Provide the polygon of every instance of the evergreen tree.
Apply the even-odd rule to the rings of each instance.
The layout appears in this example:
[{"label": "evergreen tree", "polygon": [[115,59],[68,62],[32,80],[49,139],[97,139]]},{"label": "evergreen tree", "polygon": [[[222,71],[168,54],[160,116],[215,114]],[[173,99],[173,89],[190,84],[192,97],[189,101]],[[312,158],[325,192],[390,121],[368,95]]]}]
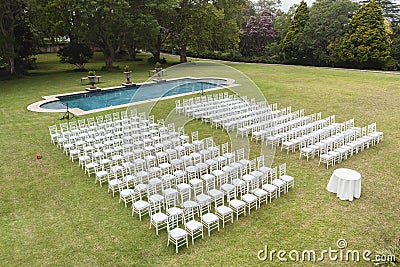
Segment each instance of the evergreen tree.
[{"label": "evergreen tree", "polygon": [[388,31],[385,26],[384,18],[382,14],[382,9],[379,5],[376,0],[372,0],[367,4],[362,5],[356,12],[351,19],[346,32],[341,41],[339,48],[339,58],[353,67],[370,68],[381,68],[390,58],[390,41]]},{"label": "evergreen tree", "polygon": [[[376,0],[379,4],[381,7],[383,11],[383,16],[388,20],[391,22],[398,23],[400,22],[400,5],[395,3],[393,2],[395,1],[387,0]],[[359,3],[362,4],[366,4],[371,0],[360,0]]]},{"label": "evergreen tree", "polygon": [[284,53],[285,60],[290,61],[298,61],[301,56],[298,51],[298,47],[297,40],[299,34],[303,31],[304,27],[309,19],[309,10],[306,3],[303,0],[297,8],[288,30],[282,44],[282,48]]},{"label": "evergreen tree", "polygon": [[332,61],[332,55],[330,49],[329,49],[332,43],[337,42],[344,34],[351,15],[357,10],[358,5],[348,0],[342,0],[338,1],[332,0],[317,0],[310,9],[310,17],[302,32],[297,38],[298,42],[299,52],[302,55],[304,64],[309,64],[323,66],[331,65],[336,63]]}]

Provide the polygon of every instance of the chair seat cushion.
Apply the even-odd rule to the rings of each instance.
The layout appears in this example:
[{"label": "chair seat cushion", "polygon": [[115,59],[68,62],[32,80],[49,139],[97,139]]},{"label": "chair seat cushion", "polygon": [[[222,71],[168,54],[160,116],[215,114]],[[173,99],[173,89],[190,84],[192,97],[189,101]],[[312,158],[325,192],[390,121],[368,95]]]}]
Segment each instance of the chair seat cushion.
[{"label": "chair seat cushion", "polygon": [[249,203],[257,201],[257,197],[255,195],[251,194],[246,194],[242,196],[242,200],[247,203]]},{"label": "chair seat cushion", "polygon": [[134,202],[133,205],[137,210],[142,210],[148,207],[149,207],[149,203],[145,201],[141,200]]},{"label": "chair seat cushion", "polygon": [[219,219],[215,214],[211,213],[207,213],[202,216],[202,221],[203,221],[208,224],[210,224],[218,221]]},{"label": "chair seat cushion", "polygon": [[166,214],[159,212],[161,213],[156,213],[152,215],[152,220],[158,223],[162,222],[167,221],[168,217]]},{"label": "chair seat cushion", "polygon": [[224,195],[225,194],[221,191],[216,189],[212,189],[208,191],[208,193],[211,197],[215,199],[216,198],[223,197]]},{"label": "chair seat cushion", "polygon": [[266,196],[268,193],[268,192],[262,189],[258,188],[257,188],[253,190],[253,194],[258,197]]},{"label": "chair seat cushion", "polygon": [[183,238],[187,236],[187,232],[184,230],[180,228],[175,228],[170,231],[170,234],[172,238],[177,239]]},{"label": "chair seat cushion", "polygon": [[285,182],[290,182],[294,181],[294,177],[287,175],[283,175],[279,177],[281,178],[280,179],[284,181]]},{"label": "chair seat cushion", "polygon": [[124,198],[131,196],[134,192],[134,190],[132,189],[125,189],[121,191],[120,192],[120,196],[122,197],[126,197]]},{"label": "chair seat cushion", "polygon": [[187,221],[185,225],[187,229],[191,230],[192,231],[198,230],[202,228],[204,226],[201,223],[195,220],[192,220],[188,222]]},{"label": "chair seat cushion", "polygon": [[272,184],[278,187],[284,186],[286,184],[283,180],[279,179],[274,179],[272,182]]},{"label": "chair seat cushion", "polygon": [[245,202],[237,199],[234,199],[230,201],[230,206],[236,209],[237,209],[241,207],[245,206]]},{"label": "chair seat cushion", "polygon": [[231,184],[224,184],[219,188],[225,192],[230,192],[235,189],[235,186]]},{"label": "chair seat cushion", "polygon": [[216,212],[222,215],[227,215],[233,212],[232,209],[226,206],[220,206],[216,208]]},{"label": "chair seat cushion", "polygon": [[262,190],[263,189],[268,192],[273,192],[277,190],[277,187],[275,185],[269,184],[265,184],[262,186]]}]

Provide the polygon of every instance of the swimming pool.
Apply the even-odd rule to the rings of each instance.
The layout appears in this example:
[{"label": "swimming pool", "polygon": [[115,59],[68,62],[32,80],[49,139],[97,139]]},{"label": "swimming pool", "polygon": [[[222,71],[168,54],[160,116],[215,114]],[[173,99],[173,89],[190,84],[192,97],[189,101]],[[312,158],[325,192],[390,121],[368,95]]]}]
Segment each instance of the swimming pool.
[{"label": "swimming pool", "polygon": [[147,83],[138,85],[134,85],[127,87],[117,87],[94,92],[80,92],[72,94],[44,97],[48,101],[41,101],[33,104],[39,103],[39,109],[33,111],[47,112],[52,112],[65,110],[67,105],[71,110],[82,110],[81,114],[112,108],[120,107],[134,103],[139,103],[143,101],[155,100],[172,96],[176,96],[199,91],[219,88],[227,85],[229,79],[219,78],[181,78]]}]

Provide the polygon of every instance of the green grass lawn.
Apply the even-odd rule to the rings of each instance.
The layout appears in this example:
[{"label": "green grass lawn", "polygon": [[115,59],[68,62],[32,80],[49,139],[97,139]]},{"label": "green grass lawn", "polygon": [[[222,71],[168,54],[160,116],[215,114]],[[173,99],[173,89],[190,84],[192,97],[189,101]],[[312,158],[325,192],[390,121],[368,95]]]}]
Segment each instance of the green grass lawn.
[{"label": "green grass lawn", "polygon": [[[249,64],[229,64],[247,75],[255,82],[270,103],[277,102],[282,107],[291,105],[294,110],[304,108],[307,114],[322,111],[323,117],[336,114],[336,121],[343,121],[354,117],[358,127],[376,121],[378,130],[384,131],[384,141],[377,146],[369,149],[330,169],[317,165],[317,160],[312,161],[298,160],[298,154],[276,152],[274,165],[287,162],[288,171],[296,180],[296,187],[287,194],[247,216],[227,225],[219,232],[215,232],[176,254],[173,246],[167,247],[167,232],[163,231],[156,237],[154,229],[149,230],[149,217],[140,222],[137,217],[131,218],[131,210],[118,203],[118,198],[107,193],[106,187],[101,188],[85,175],[76,162],[72,163],[60,150],[50,143],[47,126],[60,123],[61,113],[33,113],[25,109],[30,103],[41,100],[41,96],[80,91],[85,87],[80,84],[80,78],[87,74],[72,71],[71,66],[59,64],[55,54],[38,55],[38,68],[23,78],[0,82],[0,138],[1,156],[0,171],[1,175],[0,192],[0,266],[145,266],[154,265],[177,266],[258,266],[371,266],[371,263],[330,261],[318,262],[281,263],[277,260],[261,262],[257,259],[257,253],[267,245],[270,250],[313,250],[336,249],[336,241],[341,238],[347,239],[349,249],[362,251],[379,249],[400,236],[399,166],[400,152],[400,118],[398,108],[400,101],[400,75],[294,66],[284,66]],[[362,196],[353,202],[341,201],[334,194],[327,192],[326,185],[334,169],[340,167],[353,168],[362,174]],[[101,87],[116,86],[125,80],[121,71],[103,72],[99,70],[104,63],[99,56],[86,67],[96,70],[96,74],[104,77]],[[115,63],[122,68],[127,64],[131,66],[134,81],[146,81],[150,67],[145,60],[132,62],[120,61]],[[219,131],[212,131],[209,127],[193,121],[186,128],[188,132],[199,129],[201,136],[213,134],[219,143],[228,138]],[[174,106],[174,100],[161,101],[152,111],[159,118],[166,116]],[[35,160],[35,152],[41,152],[43,160]]]}]

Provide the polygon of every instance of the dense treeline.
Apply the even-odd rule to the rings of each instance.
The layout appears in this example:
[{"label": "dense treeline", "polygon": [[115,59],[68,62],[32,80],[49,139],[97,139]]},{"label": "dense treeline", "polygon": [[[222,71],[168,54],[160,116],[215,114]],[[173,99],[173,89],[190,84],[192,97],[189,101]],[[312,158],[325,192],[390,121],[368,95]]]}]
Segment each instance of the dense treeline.
[{"label": "dense treeline", "polygon": [[400,62],[400,41],[399,6],[388,0],[353,1],[349,0],[317,0],[310,6],[303,2],[290,8],[288,12],[282,12],[280,8],[280,0],[260,0],[256,2],[247,0],[61,0],[0,0],[0,69],[10,74],[22,72],[31,67],[40,48],[48,44],[61,42],[63,46],[59,52],[60,62],[73,64],[80,69],[84,69],[84,64],[93,56],[93,49],[103,51],[106,69],[114,68],[113,62],[119,53],[124,52],[134,61],[138,50],[150,51],[153,63],[163,61],[160,57],[161,51],[169,51],[180,55],[180,62],[186,62],[188,55],[241,61],[363,68],[386,69],[398,69]]}]

